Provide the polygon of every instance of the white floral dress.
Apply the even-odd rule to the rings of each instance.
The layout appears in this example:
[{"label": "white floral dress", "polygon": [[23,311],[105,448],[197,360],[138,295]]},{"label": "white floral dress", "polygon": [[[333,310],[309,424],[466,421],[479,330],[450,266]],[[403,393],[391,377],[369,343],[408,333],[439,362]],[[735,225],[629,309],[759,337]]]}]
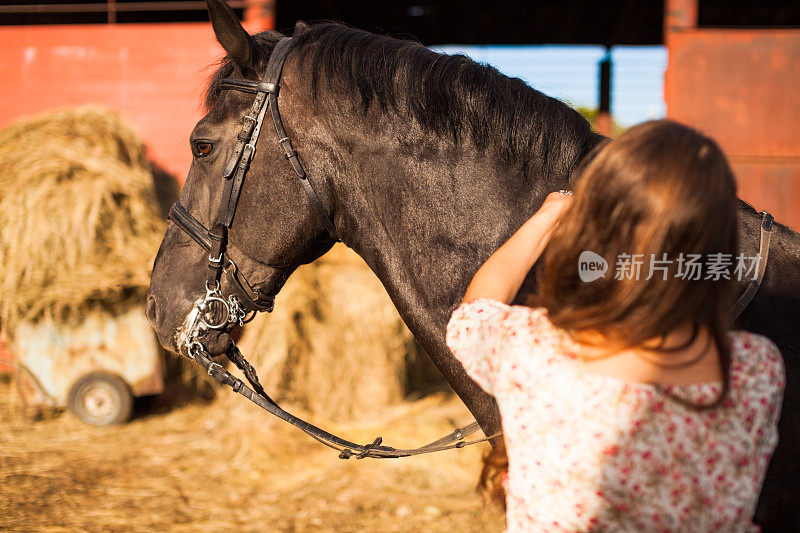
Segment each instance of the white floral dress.
[{"label": "white floral dress", "polygon": [[777,443],[777,426],[785,380],[782,358],[776,346],[764,337],[746,332],[732,332],[731,391],[723,405],[707,411],[692,410],[670,399],[669,393],[701,404],[714,400],[721,390],[720,382],[662,387],[588,373],[580,361],[570,355],[570,339],[548,320],[546,309],[506,305],[489,299],[476,299],[455,309],[447,328],[447,344],[469,375],[498,401],[509,461],[506,526],[512,532],[583,531],[649,531],[721,532],[757,530],[751,522],[769,459]]}]

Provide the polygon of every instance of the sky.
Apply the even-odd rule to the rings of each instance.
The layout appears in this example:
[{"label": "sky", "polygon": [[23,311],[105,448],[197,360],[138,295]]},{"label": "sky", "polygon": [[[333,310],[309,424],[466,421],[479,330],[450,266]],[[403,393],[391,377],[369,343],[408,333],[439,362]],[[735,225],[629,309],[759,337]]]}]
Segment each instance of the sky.
[{"label": "sky", "polygon": [[[598,46],[567,46],[545,45],[519,46],[497,45],[476,46],[464,45],[445,45],[432,48],[437,51],[450,54],[462,53],[481,63],[488,63],[507,75],[520,78],[536,89],[566,102],[575,107],[584,106],[595,109],[598,105],[599,63],[605,53],[605,48]],[[663,95],[663,83],[668,51],[662,46],[620,46],[612,48],[612,114],[621,125],[629,126],[648,119],[665,117],[666,111]]]}]

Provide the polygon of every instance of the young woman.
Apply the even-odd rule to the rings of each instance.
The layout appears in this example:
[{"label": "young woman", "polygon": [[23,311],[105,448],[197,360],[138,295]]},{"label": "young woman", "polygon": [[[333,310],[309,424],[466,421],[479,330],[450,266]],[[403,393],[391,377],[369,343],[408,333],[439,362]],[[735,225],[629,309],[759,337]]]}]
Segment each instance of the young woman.
[{"label": "young woman", "polygon": [[[496,397],[502,417],[504,440],[487,460],[487,469],[502,462],[507,451],[508,478],[504,477],[508,531],[746,531],[752,529],[752,518],[767,464],[777,442],[777,424],[785,379],[780,352],[770,340],[752,333],[728,330],[737,247],[736,185],[730,167],[716,143],[696,131],[670,121],[654,121],[634,127],[598,151],[582,173],[573,198],[563,192],[550,194],[540,209],[478,270],[448,325],[447,344],[477,384]],[[544,251],[533,306],[509,306],[527,273]]]}]

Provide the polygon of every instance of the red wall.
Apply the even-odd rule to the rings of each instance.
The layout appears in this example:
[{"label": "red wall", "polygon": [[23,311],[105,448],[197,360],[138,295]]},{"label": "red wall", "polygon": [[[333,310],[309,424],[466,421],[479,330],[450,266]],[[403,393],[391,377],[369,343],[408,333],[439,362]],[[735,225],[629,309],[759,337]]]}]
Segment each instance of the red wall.
[{"label": "red wall", "polygon": [[669,57],[665,83],[665,95],[668,117],[694,126],[716,139],[728,155],[738,179],[741,197],[760,210],[767,209],[781,222],[800,231],[800,30],[762,29],[696,29],[696,0],[669,0],[665,31]]},{"label": "red wall", "polygon": [[37,26],[0,27],[0,129],[22,117],[56,109],[87,104],[100,104],[120,113],[145,139],[151,157],[183,182],[191,160],[187,138],[202,114],[201,103],[205,82],[214,69],[209,67],[223,54],[208,23],[174,24]]}]

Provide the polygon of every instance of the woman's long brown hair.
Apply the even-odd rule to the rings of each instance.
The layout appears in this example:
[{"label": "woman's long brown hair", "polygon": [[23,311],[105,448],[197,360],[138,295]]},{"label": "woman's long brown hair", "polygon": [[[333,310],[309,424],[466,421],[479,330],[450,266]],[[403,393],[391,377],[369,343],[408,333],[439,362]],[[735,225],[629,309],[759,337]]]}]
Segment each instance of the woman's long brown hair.
[{"label": "woman's long brown hair", "polygon": [[[662,119],[635,126],[591,154],[580,172],[573,202],[561,218],[542,257],[536,292],[529,304],[546,308],[551,322],[580,340],[582,332],[598,332],[618,350],[642,347],[684,326],[691,325],[694,332],[690,344],[701,328],[707,330],[716,344],[723,372],[723,390],[717,402],[695,408],[704,409],[716,406],[727,394],[729,385],[730,347],[726,333],[729,328],[729,311],[733,295],[732,280],[707,278],[704,270],[698,279],[684,279],[679,271],[689,257],[700,255],[702,264],[712,257],[734,259],[737,243],[736,181],[725,156],[714,141],[689,127]],[[501,478],[508,465],[504,444],[497,444],[485,459],[479,490],[504,504]],[[602,256],[609,265],[605,276],[590,282],[580,280],[579,261],[584,250]],[[619,258],[642,257],[640,276],[615,276]],[[647,280],[651,258],[666,259],[666,275],[659,271]],[[670,349],[662,351],[662,359],[667,360]]]}]

